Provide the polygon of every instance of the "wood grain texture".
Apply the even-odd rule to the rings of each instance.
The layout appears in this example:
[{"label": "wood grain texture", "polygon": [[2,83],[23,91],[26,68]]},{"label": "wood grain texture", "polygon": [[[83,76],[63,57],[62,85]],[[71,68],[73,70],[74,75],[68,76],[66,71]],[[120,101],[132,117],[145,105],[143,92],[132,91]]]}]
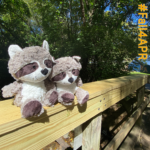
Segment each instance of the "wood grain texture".
[{"label": "wood grain texture", "polygon": [[74,129],[74,141],[73,150],[78,150],[78,148],[82,146],[82,125],[78,126],[78,127]]},{"label": "wood grain texture", "polygon": [[117,134],[106,147],[104,150],[117,150],[117,149],[127,135],[137,120],[138,119],[145,108],[150,101],[150,98],[147,98],[140,106],[131,116],[129,119],[124,125],[121,129]]},{"label": "wood grain texture", "polygon": [[[139,85],[145,85],[147,82],[148,76],[146,75],[131,75],[133,76],[128,76],[116,78],[112,78],[112,79],[105,80],[89,83],[84,84],[82,87],[84,89],[88,91],[90,95],[90,99],[94,98],[95,97],[99,96],[108,92],[112,90],[126,85],[131,84],[135,82],[138,82]],[[8,100],[2,101],[0,103],[0,115],[1,113],[0,125],[5,123],[13,121],[21,118],[20,109],[20,108],[13,105],[12,106],[13,100],[12,98],[12,100]],[[45,110],[49,109],[52,113],[50,114],[54,114],[57,113],[58,109],[63,110],[67,109],[66,108],[59,104],[52,108],[45,107]],[[39,118],[35,118],[33,121],[40,120],[39,119]],[[77,101],[75,99],[75,105],[77,105]],[[32,123],[32,120],[31,122],[29,123]],[[134,86],[133,84],[132,86]]]},{"label": "wood grain texture", "polygon": [[45,113],[39,117],[34,119],[28,120],[20,118],[21,117],[20,112],[20,108],[12,105],[12,100],[8,100],[0,102],[0,112],[1,116],[0,123],[0,149],[15,149],[19,150],[26,149],[36,149],[38,150],[42,148],[52,142],[83,123],[90,119],[101,112],[102,112],[122,99],[139,88],[147,83],[147,75],[133,75],[135,76],[130,76],[111,79],[84,84],[82,88],[86,90],[90,93],[90,99],[86,104],[81,107],[78,105],[76,99],[74,106],[67,108],[59,104],[52,108],[45,107]]},{"label": "wood grain texture", "polygon": [[82,139],[82,150],[99,150],[100,148],[100,144],[101,130],[102,116],[100,113],[99,115],[93,118],[92,118],[85,129],[84,128]]},{"label": "wood grain texture", "polygon": [[141,131],[140,128],[141,128],[140,123],[141,125],[141,121],[140,119],[139,121],[140,117],[136,122],[134,126],[131,130],[130,132],[125,139],[121,144],[121,146],[119,146],[119,150],[134,150],[134,147],[138,140],[139,140]]}]

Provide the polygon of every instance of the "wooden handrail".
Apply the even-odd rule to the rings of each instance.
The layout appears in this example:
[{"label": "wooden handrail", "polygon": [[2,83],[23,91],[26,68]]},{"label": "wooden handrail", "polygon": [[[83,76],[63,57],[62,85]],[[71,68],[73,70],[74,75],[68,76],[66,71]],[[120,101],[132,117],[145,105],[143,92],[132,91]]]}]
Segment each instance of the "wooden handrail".
[{"label": "wooden handrail", "polygon": [[45,113],[39,117],[31,120],[22,119],[20,113],[20,108],[12,105],[12,100],[6,100],[0,102],[0,113],[1,117],[0,122],[0,149],[15,149],[19,150],[26,149],[40,149],[62,136],[71,130],[82,124],[93,117],[102,112],[113,105],[121,100],[136,90],[145,85],[148,81],[148,75],[133,75],[131,76],[127,76],[116,78],[94,82],[84,84],[82,88],[88,91],[90,95],[89,101],[84,105],[82,107],[78,105],[76,99],[74,106],[67,108],[59,104],[52,108],[45,107]]}]

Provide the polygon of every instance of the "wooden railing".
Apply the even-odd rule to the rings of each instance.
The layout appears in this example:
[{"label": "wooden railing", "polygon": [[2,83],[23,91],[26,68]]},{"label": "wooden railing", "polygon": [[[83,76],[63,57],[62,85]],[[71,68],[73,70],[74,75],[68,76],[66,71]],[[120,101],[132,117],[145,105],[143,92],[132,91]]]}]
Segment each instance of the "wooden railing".
[{"label": "wooden railing", "polygon": [[[116,150],[132,127],[144,108],[145,108],[149,101],[144,102],[142,94],[144,91],[144,86],[148,81],[148,75],[133,75],[131,76],[126,76],[88,83],[84,84],[82,88],[86,90],[90,93],[90,98],[88,102],[82,106],[82,107],[78,105],[76,99],[74,106],[66,108],[60,104],[58,104],[52,108],[46,107],[44,113],[39,117],[29,120],[21,118],[20,112],[20,108],[12,105],[12,99],[3,101],[0,102],[0,149],[13,150],[21,150],[25,149],[32,150],[39,150],[62,136],[82,124],[89,120],[87,127],[84,130],[82,134],[82,150],[99,150],[100,146],[101,125],[102,113],[104,111],[108,108],[121,100],[130,94],[137,90],[138,90],[137,95],[141,93],[139,97],[137,96],[138,101],[138,106],[140,106],[142,102],[145,103],[137,109],[138,115],[131,121],[129,121],[129,125],[124,126],[128,129],[124,133],[121,129],[119,132],[105,149],[107,150],[111,149]],[[119,138],[121,134],[121,139]],[[130,117],[133,118],[133,116]]]}]

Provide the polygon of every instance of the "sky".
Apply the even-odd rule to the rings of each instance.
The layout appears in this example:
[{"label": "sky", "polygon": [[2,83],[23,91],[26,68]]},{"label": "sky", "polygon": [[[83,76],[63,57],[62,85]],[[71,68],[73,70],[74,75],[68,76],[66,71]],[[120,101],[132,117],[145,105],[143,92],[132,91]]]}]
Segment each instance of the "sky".
[{"label": "sky", "polygon": [[[138,26],[138,19],[142,19],[142,16],[137,14],[132,14],[132,17],[131,17],[133,21],[133,24],[137,24]],[[109,11],[110,6],[108,6],[107,8],[106,6],[105,12],[108,11]],[[150,65],[150,60],[149,62],[147,58],[147,62],[146,60],[147,65]],[[150,22],[148,23],[148,22],[147,20],[145,24],[148,24],[148,26],[150,26]],[[136,66],[138,67],[138,70],[140,70],[140,65]],[[129,20],[130,19],[127,19],[127,23]],[[146,12],[146,11],[145,10],[145,12]],[[148,12],[148,11],[147,10],[147,12]],[[150,17],[150,16],[149,15],[149,17]],[[138,56],[138,58],[139,58],[139,57]]]},{"label": "sky", "polygon": [[[138,19],[142,18],[141,17],[141,15],[136,14],[132,14],[133,22],[133,23],[138,24]],[[105,10],[105,11],[109,11],[110,6],[107,6]],[[146,23],[147,24],[148,24],[147,20]],[[127,19],[127,21],[128,21],[128,20]],[[150,25],[150,24],[149,23],[149,25]]]}]

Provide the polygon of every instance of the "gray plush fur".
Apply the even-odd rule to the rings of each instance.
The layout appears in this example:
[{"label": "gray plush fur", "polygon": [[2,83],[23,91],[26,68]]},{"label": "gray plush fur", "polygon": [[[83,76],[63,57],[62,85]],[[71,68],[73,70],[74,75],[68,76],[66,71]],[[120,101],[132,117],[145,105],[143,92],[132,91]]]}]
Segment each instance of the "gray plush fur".
[{"label": "gray plush fur", "polygon": [[[79,61],[80,59],[80,57],[78,56],[74,56],[72,57],[64,57],[54,60],[56,61],[56,65],[54,65],[53,70],[52,76],[49,77],[55,80],[54,81],[56,85],[58,94],[59,94],[58,99],[58,101],[64,105],[71,105],[73,104],[72,97],[74,97],[74,93],[76,95],[78,102],[81,105],[85,103],[89,98],[89,93],[86,91],[78,87],[82,86],[82,81],[80,77],[73,74],[72,72],[74,69],[78,69],[80,71],[82,67]],[[66,76],[58,81],[54,79],[56,76],[60,74],[60,76],[62,72],[65,72]],[[72,78],[73,82],[70,83],[70,78]]]},{"label": "gray plush fur", "polygon": [[[43,47],[37,46],[27,47],[23,49],[22,49],[17,45],[10,45],[8,52],[10,56],[10,61],[9,59],[8,66],[9,72],[17,81],[14,82],[8,85],[3,87],[2,90],[3,97],[10,97],[15,96],[14,104],[17,106],[21,107],[21,113],[26,113],[21,116],[25,118],[28,117],[37,116],[41,115],[44,111],[44,110],[41,105],[48,106],[53,106],[58,97],[58,95],[54,83],[50,81],[47,77],[52,73],[52,68],[48,68],[44,62],[45,59],[54,62],[53,58],[52,57],[49,52],[49,48],[47,40],[43,42]],[[31,63],[35,61],[35,62],[38,62],[39,67],[36,71],[29,74],[22,76],[28,76],[28,78],[17,77],[15,76],[16,72],[26,65]],[[43,69],[47,69],[47,74],[42,74]],[[31,107],[29,103],[33,105]],[[29,112],[27,111],[29,106]],[[35,111],[37,107],[38,111]],[[31,79],[34,78],[34,80]]]},{"label": "gray plush fur", "polygon": [[82,66],[81,66],[80,62],[77,61],[71,57],[63,57],[55,60],[57,64],[58,65],[54,65],[53,70],[53,72],[52,77],[53,77],[62,72],[67,72],[65,71],[71,70],[75,68],[79,70],[81,70]]},{"label": "gray plush fur", "polygon": [[44,58],[48,58],[48,59],[52,60],[52,57],[48,51],[41,47],[37,46],[33,46],[31,47],[27,47],[23,49],[22,48],[23,52],[20,52],[16,53],[14,57],[13,58],[12,60],[11,57],[8,63],[9,72],[14,78],[18,80],[15,75],[16,72],[20,69],[27,64],[28,64],[32,61],[30,60],[35,60],[39,62],[41,67],[44,68],[45,68],[45,64],[44,66],[43,61]]}]

